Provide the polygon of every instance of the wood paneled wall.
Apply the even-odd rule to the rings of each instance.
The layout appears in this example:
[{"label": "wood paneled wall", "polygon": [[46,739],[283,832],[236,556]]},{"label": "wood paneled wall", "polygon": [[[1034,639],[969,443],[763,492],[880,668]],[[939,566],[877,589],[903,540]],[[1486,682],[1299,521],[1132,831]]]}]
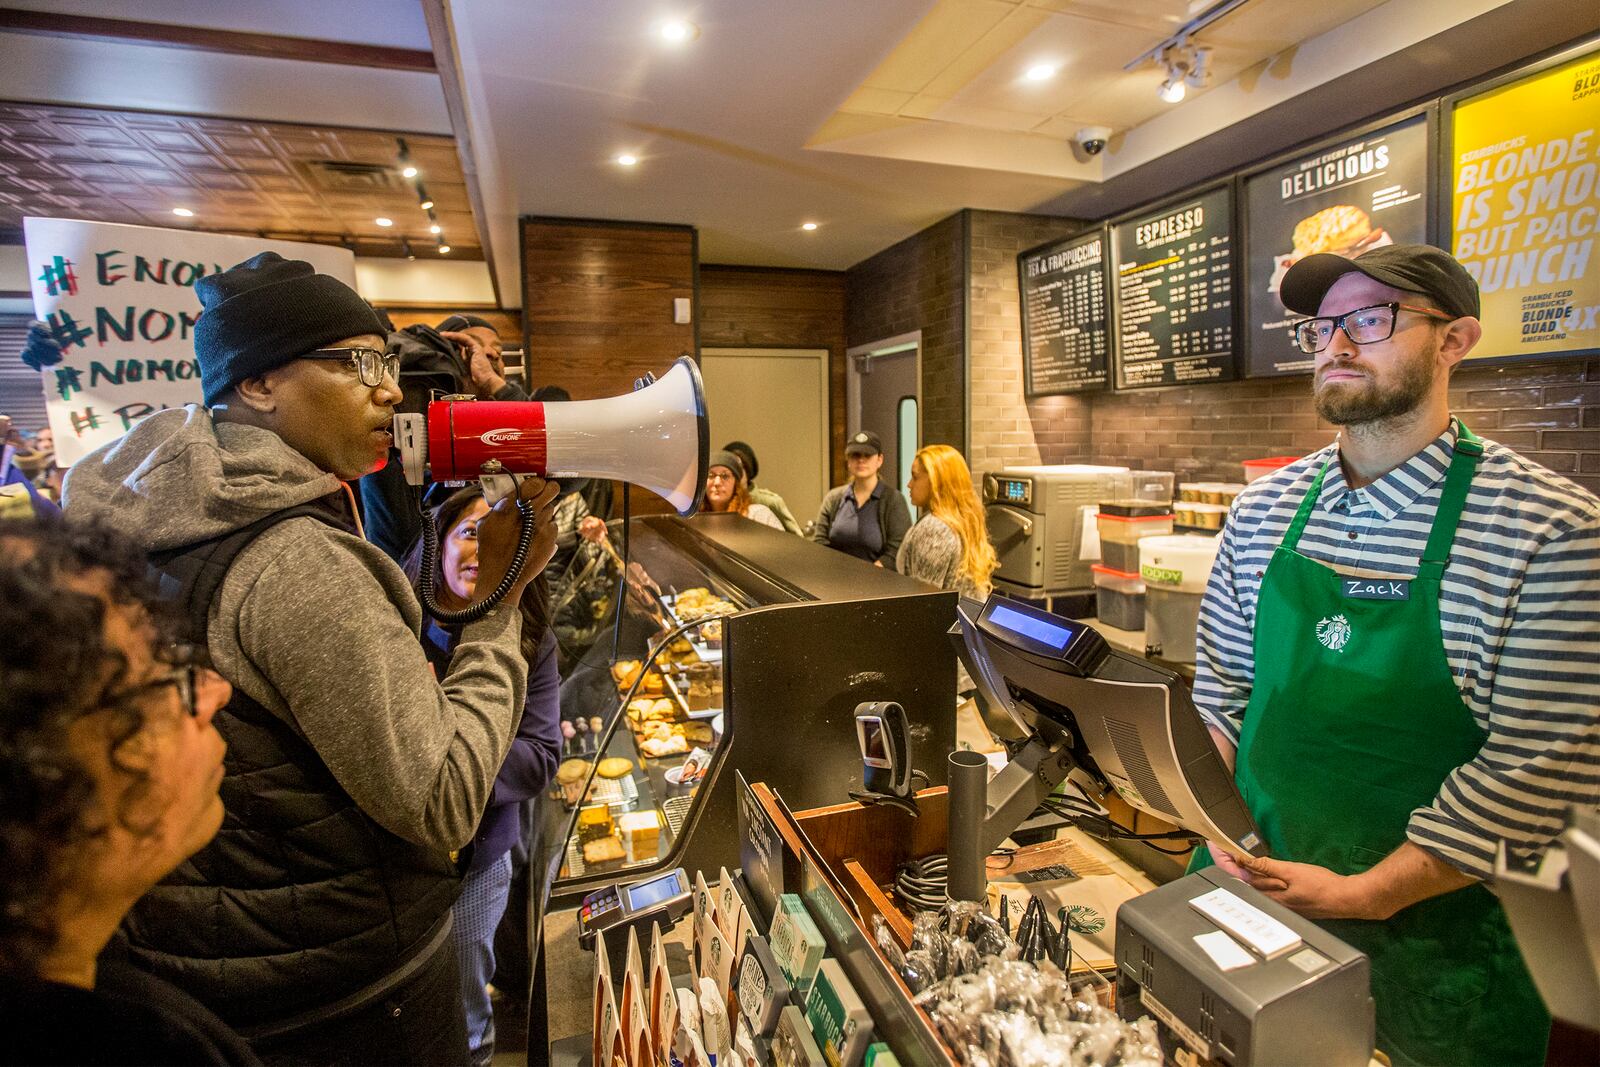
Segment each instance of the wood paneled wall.
[{"label": "wood paneled wall", "polygon": [[[520,220],[528,381],[533,389],[550,383],[565,387],[575,399],[596,399],[628,392],[643,373],[663,374],[679,355],[699,356],[695,324],[674,324],[674,298],[685,297],[697,306],[697,235],[691,226],[535,217]],[[631,503],[635,514],[666,512],[669,506],[651,493],[634,490]]]},{"label": "wood paneled wall", "polygon": [[845,430],[845,332],[846,282],[844,272],[831,271],[721,266],[704,266],[700,273],[700,342],[706,347],[826,349],[829,353],[830,483],[840,484],[846,477],[842,447]]}]

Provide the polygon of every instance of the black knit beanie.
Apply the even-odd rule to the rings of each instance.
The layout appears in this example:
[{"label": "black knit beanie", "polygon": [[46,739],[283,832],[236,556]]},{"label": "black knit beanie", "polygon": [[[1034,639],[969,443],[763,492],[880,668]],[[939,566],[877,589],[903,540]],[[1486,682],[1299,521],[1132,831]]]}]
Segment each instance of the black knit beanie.
[{"label": "black knit beanie", "polygon": [[236,384],[284,365],[303,354],[342,339],[363,334],[387,335],[382,321],[370,305],[351,288],[332,276],[320,274],[308,262],[287,260],[269,250],[218,274],[202,277],[194,286],[204,309],[195,328],[194,341],[206,405],[214,405]]}]

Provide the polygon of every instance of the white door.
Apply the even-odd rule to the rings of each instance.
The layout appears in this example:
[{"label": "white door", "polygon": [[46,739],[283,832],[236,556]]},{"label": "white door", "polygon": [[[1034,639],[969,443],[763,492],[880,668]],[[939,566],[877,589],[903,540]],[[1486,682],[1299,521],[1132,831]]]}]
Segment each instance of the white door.
[{"label": "white door", "polygon": [[828,352],[824,350],[759,349],[706,349],[700,352],[713,452],[732,440],[742,440],[754,448],[759,464],[758,484],[781,495],[802,527],[815,516],[828,484]]}]

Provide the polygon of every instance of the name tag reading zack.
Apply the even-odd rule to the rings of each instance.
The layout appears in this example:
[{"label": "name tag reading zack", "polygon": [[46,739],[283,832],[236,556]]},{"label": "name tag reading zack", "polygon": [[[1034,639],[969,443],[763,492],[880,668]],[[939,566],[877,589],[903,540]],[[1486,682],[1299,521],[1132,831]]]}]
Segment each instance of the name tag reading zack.
[{"label": "name tag reading zack", "polygon": [[1365,579],[1346,579],[1341,579],[1344,596],[1359,599],[1405,601],[1409,600],[1409,580]]}]

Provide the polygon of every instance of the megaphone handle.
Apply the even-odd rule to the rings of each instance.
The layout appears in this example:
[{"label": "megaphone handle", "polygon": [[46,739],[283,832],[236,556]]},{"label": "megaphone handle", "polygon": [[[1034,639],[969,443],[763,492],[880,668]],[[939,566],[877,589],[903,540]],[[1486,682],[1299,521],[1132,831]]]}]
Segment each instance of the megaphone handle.
[{"label": "megaphone handle", "polygon": [[501,603],[519,580],[526,563],[534,531],[536,516],[531,503],[519,498],[516,502],[519,518],[519,530],[517,544],[506,572],[497,586],[487,597],[457,611],[441,608],[435,599],[434,580],[438,556],[438,537],[433,521],[424,514],[422,523],[423,545],[419,581],[419,598],[424,609],[442,625],[463,625],[481,618]]}]

